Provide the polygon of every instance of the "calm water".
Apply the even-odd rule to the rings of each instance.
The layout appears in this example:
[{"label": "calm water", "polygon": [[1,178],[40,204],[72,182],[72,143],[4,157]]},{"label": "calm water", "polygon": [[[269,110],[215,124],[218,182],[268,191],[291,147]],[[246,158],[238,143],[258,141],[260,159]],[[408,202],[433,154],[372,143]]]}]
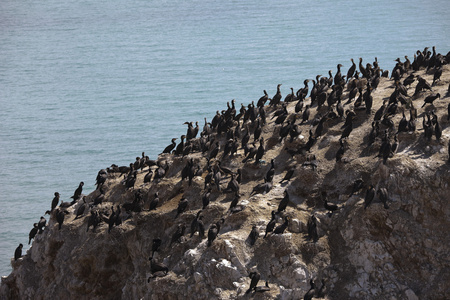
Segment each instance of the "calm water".
[{"label": "calm water", "polygon": [[264,88],[272,96],[281,82],[283,96],[290,92],[289,87],[300,88],[304,79],[336,69],[338,63],[344,64],[345,73],[350,65],[350,58],[363,57],[364,63],[372,62],[377,55],[381,68],[392,69],[395,58],[413,54],[416,50],[435,45],[438,52],[445,54],[450,50],[450,4],[449,0],[367,1],[348,0],[344,1],[222,1],[159,1],[141,0],[91,1],[69,0],[27,1],[1,0],[0,5],[0,254],[0,275],[6,275],[11,271],[10,259],[19,243],[27,244],[29,231],[49,207],[55,191],[60,192],[62,200],[67,202],[80,181],[85,181],[84,193],[92,191],[97,171],[112,164],[127,165],[144,150],[153,160],[172,139],[186,132],[184,122],[210,120],[216,110],[226,108],[226,102],[236,98],[237,105],[259,99]]}]

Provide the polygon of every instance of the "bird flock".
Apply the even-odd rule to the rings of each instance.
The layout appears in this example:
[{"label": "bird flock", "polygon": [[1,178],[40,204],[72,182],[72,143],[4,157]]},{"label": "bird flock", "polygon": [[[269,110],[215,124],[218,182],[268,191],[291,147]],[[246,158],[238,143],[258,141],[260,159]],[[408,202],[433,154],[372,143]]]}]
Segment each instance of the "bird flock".
[{"label": "bird flock", "polygon": [[[406,55],[403,62],[398,57],[394,69],[390,72],[379,67],[377,59],[371,64],[364,65],[360,57],[358,67],[351,58],[352,65],[344,76],[340,69],[344,66],[338,63],[335,76],[330,70],[327,76],[317,75],[313,80],[305,79],[302,87],[295,92],[290,87],[290,93],[283,98],[281,91],[282,84],[278,84],[274,95],[270,99],[266,89],[258,100],[237,109],[234,99],[227,103],[227,108],[216,113],[209,123],[205,117],[201,132],[198,122],[185,122],[187,133],[181,136],[178,145],[174,137],[156,160],[152,160],[144,153],[128,166],[113,166],[99,171],[96,180],[96,190],[88,196],[83,194],[83,181],[75,191],[70,202],[63,202],[58,191],[54,195],[50,209],[46,213],[58,223],[58,231],[72,213],[75,219],[82,219],[88,232],[91,226],[93,233],[102,222],[107,223],[108,233],[136,214],[146,212],[155,213],[170,200],[166,191],[161,198],[161,190],[148,195],[149,186],[156,186],[166,178],[180,176],[182,186],[175,194],[179,196],[178,204],[173,212],[173,218],[176,225],[170,238],[165,232],[154,238],[151,247],[149,283],[152,278],[166,276],[170,271],[169,266],[154,257],[164,244],[168,245],[166,252],[175,245],[198,236],[200,243],[206,238],[206,249],[212,246],[227,223],[227,218],[244,210],[249,204],[245,200],[260,194],[267,194],[276,186],[285,185],[283,197],[267,219],[264,234],[261,238],[260,226],[253,224],[248,236],[249,247],[253,247],[260,238],[263,242],[272,235],[280,235],[287,231],[293,216],[285,211],[288,206],[293,205],[288,187],[290,183],[297,175],[299,166],[295,162],[285,168],[282,180],[274,183],[278,158],[267,155],[269,150],[279,146],[281,152],[302,162],[300,168],[310,168],[315,172],[320,166],[314,148],[326,134],[328,127],[339,128],[338,150],[334,152],[336,164],[343,164],[349,161],[349,150],[354,130],[364,122],[371,124],[370,131],[365,133],[362,142],[375,159],[379,158],[385,166],[396,154],[402,134],[419,131],[416,124],[421,114],[423,134],[417,137],[426,144],[432,143],[433,135],[438,143],[442,143],[443,128],[435,110],[434,101],[449,101],[450,85],[444,98],[433,90],[439,84],[443,69],[450,61],[450,52],[443,56],[434,47],[416,51],[412,63]],[[389,209],[390,196],[386,187],[359,179],[352,183],[350,197],[365,190],[364,209],[368,209],[377,197],[385,209]],[[110,206],[107,195],[109,187],[108,181],[119,179],[125,192],[131,195],[132,201]],[[209,208],[217,199],[220,194],[231,200],[229,207],[219,219],[206,223]],[[257,270],[249,272],[250,284],[246,294],[270,291],[269,278],[265,277],[265,285],[257,286],[263,276]],[[374,107],[374,93],[383,79],[392,81],[394,90],[389,97],[384,98],[380,107]],[[312,212],[307,223],[306,239],[312,243],[319,241],[317,216]],[[327,191],[323,190],[320,194],[323,209],[331,216],[343,208],[328,199]],[[309,290],[303,298],[324,297],[326,288],[324,278],[319,289],[311,277]],[[38,223],[34,223],[29,235],[29,242],[46,229],[46,220],[43,215]],[[203,191],[197,196],[202,205],[194,205],[198,201],[185,193],[194,186],[199,187]],[[418,74],[420,70],[433,75],[431,84]],[[16,261],[22,256],[22,243],[13,255]],[[189,224],[183,217],[198,208]],[[241,188],[250,182],[258,182],[249,190]],[[175,161],[182,163],[182,169],[177,171]],[[398,114],[403,116],[397,124],[393,121]],[[257,178],[244,178],[253,174],[263,174]],[[137,184],[140,173],[143,178],[142,185]],[[450,121],[450,101],[446,118]],[[423,99],[423,103],[417,104],[418,99]]]}]

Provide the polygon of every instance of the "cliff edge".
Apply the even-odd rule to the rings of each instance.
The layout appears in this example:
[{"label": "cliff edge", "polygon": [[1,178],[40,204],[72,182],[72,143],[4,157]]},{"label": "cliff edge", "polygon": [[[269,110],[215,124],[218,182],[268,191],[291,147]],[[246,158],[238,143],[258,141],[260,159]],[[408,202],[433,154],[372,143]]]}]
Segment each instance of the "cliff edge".
[{"label": "cliff edge", "polygon": [[[36,235],[29,251],[17,260],[12,259],[13,273],[1,278],[0,299],[265,299],[356,299],[450,299],[450,240],[448,232],[450,225],[450,165],[449,161],[450,119],[450,57],[426,50],[418,52],[414,62],[400,61],[388,75],[377,63],[356,66],[357,74],[342,75],[339,65],[335,76],[317,78],[294,93],[284,96],[279,93],[237,109],[232,102],[198,133],[192,122],[177,145],[153,161],[142,155],[136,162],[124,167],[112,166],[98,173],[98,189],[53,209],[43,232]],[[270,220],[275,227],[265,235]],[[76,217],[81,206],[86,208]]]}]

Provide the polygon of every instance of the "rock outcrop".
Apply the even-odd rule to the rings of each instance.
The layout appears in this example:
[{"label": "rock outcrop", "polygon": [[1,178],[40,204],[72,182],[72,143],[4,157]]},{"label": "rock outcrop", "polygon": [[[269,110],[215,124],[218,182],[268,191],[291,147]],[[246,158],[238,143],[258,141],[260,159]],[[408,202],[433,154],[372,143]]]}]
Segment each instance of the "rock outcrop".
[{"label": "rock outcrop", "polygon": [[[299,100],[275,103],[270,98],[264,107],[265,121],[258,108],[251,105],[239,111],[232,103],[222,114],[222,120],[203,131],[199,139],[190,124],[182,154],[160,153],[156,162],[145,160],[134,169],[112,167],[100,176],[99,188],[86,196],[87,207],[81,217],[75,219],[77,208],[85,203],[81,199],[67,209],[56,208],[42,234],[37,234],[29,251],[21,258],[12,262],[13,273],[2,278],[0,293],[2,299],[235,299],[254,297],[258,299],[302,299],[314,283],[314,297],[328,299],[450,299],[450,240],[448,232],[450,221],[449,105],[449,57],[425,53],[423,61],[398,63],[391,78],[382,76],[382,71],[370,66],[362,71],[364,77],[345,83],[345,78],[335,77],[333,86],[326,78],[319,79],[323,89],[316,99],[304,98],[302,111],[295,111]],[[283,233],[264,233],[273,211],[277,227],[289,220]],[[261,275],[256,290],[246,293],[250,285],[249,272],[256,272]],[[265,150],[260,157],[244,159],[252,146],[256,157],[261,138]],[[195,229],[204,227],[204,236],[191,227],[200,210],[200,224]],[[219,226],[217,236],[208,247],[209,229]],[[287,207],[278,211],[280,201],[285,197],[286,190],[289,197]],[[151,261],[153,239],[162,239]],[[425,98],[437,93],[441,96],[422,107]],[[306,105],[311,105],[309,121],[302,121]],[[359,97],[348,99],[353,87],[360,88]],[[384,102],[387,107],[376,123],[376,113]],[[253,246],[249,235],[253,228],[259,232]],[[182,198],[188,199],[186,209],[177,209]],[[154,173],[152,181],[143,182],[149,169]],[[241,141],[248,132],[250,141],[244,148]],[[160,199],[155,209],[148,210],[155,197]],[[58,213],[65,216],[60,230],[57,220]],[[415,81],[408,85],[403,82],[412,73]],[[294,170],[291,180],[283,180],[288,170]],[[209,204],[201,200],[210,187]],[[374,188],[375,195],[369,203],[370,185]],[[309,92],[302,89],[295,96],[303,97]],[[186,227],[182,234],[176,235],[180,224]],[[238,186],[228,183],[239,178]],[[432,79],[441,71],[440,81]],[[342,136],[345,129],[350,131],[348,137]],[[219,172],[221,177],[209,175]],[[211,184],[204,184],[212,176]],[[270,289],[264,289],[266,280]],[[345,114],[339,112],[341,104]]]}]

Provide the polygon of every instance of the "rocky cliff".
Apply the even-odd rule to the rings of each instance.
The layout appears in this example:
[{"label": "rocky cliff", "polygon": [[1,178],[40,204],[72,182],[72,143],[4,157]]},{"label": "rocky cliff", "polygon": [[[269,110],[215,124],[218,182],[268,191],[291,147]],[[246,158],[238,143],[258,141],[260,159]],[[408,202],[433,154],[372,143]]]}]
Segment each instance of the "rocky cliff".
[{"label": "rocky cliff", "polygon": [[[72,206],[64,202],[52,211],[47,225],[41,234],[37,234],[29,251],[16,261],[12,260],[13,272],[2,278],[0,293],[2,299],[209,299],[299,299],[311,297],[329,299],[450,299],[449,227],[450,169],[448,148],[450,136],[449,57],[426,51],[417,51],[417,58],[412,62],[400,60],[388,76],[376,63],[359,66],[360,75],[341,76],[340,66],[333,77],[316,77],[313,87],[304,87],[287,97],[276,94],[270,99],[238,108],[231,103],[197,134],[194,126],[188,123],[188,131],[180,146],[159,155],[155,162],[144,157],[128,167],[111,167],[98,173],[98,189],[80,197]],[[270,220],[276,228],[264,238]],[[80,206],[85,206],[85,211],[76,217]],[[430,96],[440,95],[430,104]],[[256,282],[256,288],[249,289],[251,282]],[[292,171],[290,180],[282,180]]]}]

